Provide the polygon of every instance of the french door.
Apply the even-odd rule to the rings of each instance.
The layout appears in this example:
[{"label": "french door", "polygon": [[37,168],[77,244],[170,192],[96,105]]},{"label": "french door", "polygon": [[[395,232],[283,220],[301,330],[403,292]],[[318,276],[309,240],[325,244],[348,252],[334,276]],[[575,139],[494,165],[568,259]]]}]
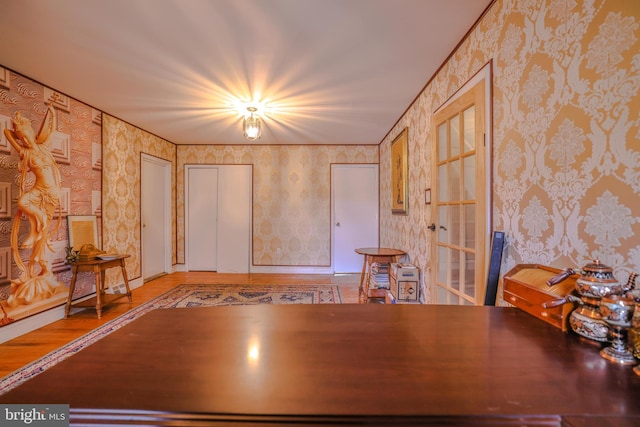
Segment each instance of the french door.
[{"label": "french door", "polygon": [[432,217],[435,223],[430,227],[436,236],[432,254],[433,266],[432,270],[433,296],[434,303],[460,305],[481,305],[484,301],[486,266],[486,246],[488,241],[486,172],[485,139],[485,94],[483,81],[472,88],[434,115],[434,158],[436,162],[434,184],[432,191]]}]

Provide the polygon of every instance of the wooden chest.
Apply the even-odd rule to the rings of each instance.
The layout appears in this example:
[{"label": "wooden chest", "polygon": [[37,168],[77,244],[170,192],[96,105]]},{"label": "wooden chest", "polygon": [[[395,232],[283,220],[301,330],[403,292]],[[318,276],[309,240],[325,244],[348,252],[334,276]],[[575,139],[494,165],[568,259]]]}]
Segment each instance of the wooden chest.
[{"label": "wooden chest", "polygon": [[560,299],[571,293],[575,294],[575,282],[579,275],[573,275],[553,286],[548,286],[546,282],[553,277],[562,272],[562,270],[535,264],[519,264],[505,274],[503,282],[503,297],[505,301],[534,316],[566,332],[569,328],[568,319],[571,312],[575,307],[575,303],[567,303],[551,308],[545,308],[543,304]]}]

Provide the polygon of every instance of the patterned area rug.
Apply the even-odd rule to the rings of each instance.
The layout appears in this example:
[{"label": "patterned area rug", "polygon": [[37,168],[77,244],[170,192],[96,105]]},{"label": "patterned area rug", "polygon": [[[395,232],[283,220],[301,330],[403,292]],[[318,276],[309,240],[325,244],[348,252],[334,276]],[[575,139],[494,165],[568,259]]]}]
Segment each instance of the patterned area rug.
[{"label": "patterned area rug", "polygon": [[342,299],[338,287],[334,285],[258,285],[240,286],[212,285],[181,285],[173,290],[161,301],[165,304],[161,308],[175,308],[201,306],[272,304],[326,304],[341,303]]},{"label": "patterned area rug", "polygon": [[120,328],[149,312],[156,309],[164,309],[211,306],[232,305],[287,304],[339,304],[343,302],[338,285],[217,285],[195,284],[193,285],[180,285],[165,293],[135,308],[81,337],[10,374],[0,380],[0,394],[3,394]]}]

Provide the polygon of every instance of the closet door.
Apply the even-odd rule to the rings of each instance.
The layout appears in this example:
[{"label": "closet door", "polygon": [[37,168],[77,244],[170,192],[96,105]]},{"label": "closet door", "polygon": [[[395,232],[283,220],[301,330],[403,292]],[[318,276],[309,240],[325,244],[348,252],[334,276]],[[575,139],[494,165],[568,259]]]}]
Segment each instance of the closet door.
[{"label": "closet door", "polygon": [[250,269],[250,255],[252,196],[252,165],[220,165],[218,169],[218,220],[217,273],[248,273]]},{"label": "closet door", "polygon": [[187,166],[186,172],[187,182],[187,195],[188,199],[186,204],[187,210],[187,263],[189,271],[217,271],[217,227],[218,205],[218,168]]}]

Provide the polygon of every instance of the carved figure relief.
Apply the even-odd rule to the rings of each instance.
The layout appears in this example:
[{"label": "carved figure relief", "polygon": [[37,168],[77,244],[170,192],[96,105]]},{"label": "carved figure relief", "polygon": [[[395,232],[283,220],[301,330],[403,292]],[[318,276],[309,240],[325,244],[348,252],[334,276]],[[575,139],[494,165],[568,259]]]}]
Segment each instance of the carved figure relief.
[{"label": "carved figure relief", "polygon": [[[59,292],[65,291],[65,287],[58,282],[51,271],[44,253],[49,247],[50,235],[56,232],[60,224],[60,203],[61,181],[59,169],[49,147],[49,140],[56,128],[56,114],[51,102],[47,106],[47,113],[36,135],[30,120],[17,111],[12,121],[12,129],[4,129],[5,136],[14,149],[18,152],[20,159],[18,166],[20,173],[18,205],[11,232],[11,245],[14,259],[21,273],[20,277],[12,281],[11,294],[7,301],[8,306],[28,305],[35,301],[46,299]],[[19,229],[24,216],[29,222],[29,232],[23,240],[19,242]],[[25,265],[19,254],[19,249],[32,249],[28,264]],[[52,222],[58,209],[58,220],[55,228],[51,230]],[[35,179],[29,186],[28,174],[32,174]]]}]

